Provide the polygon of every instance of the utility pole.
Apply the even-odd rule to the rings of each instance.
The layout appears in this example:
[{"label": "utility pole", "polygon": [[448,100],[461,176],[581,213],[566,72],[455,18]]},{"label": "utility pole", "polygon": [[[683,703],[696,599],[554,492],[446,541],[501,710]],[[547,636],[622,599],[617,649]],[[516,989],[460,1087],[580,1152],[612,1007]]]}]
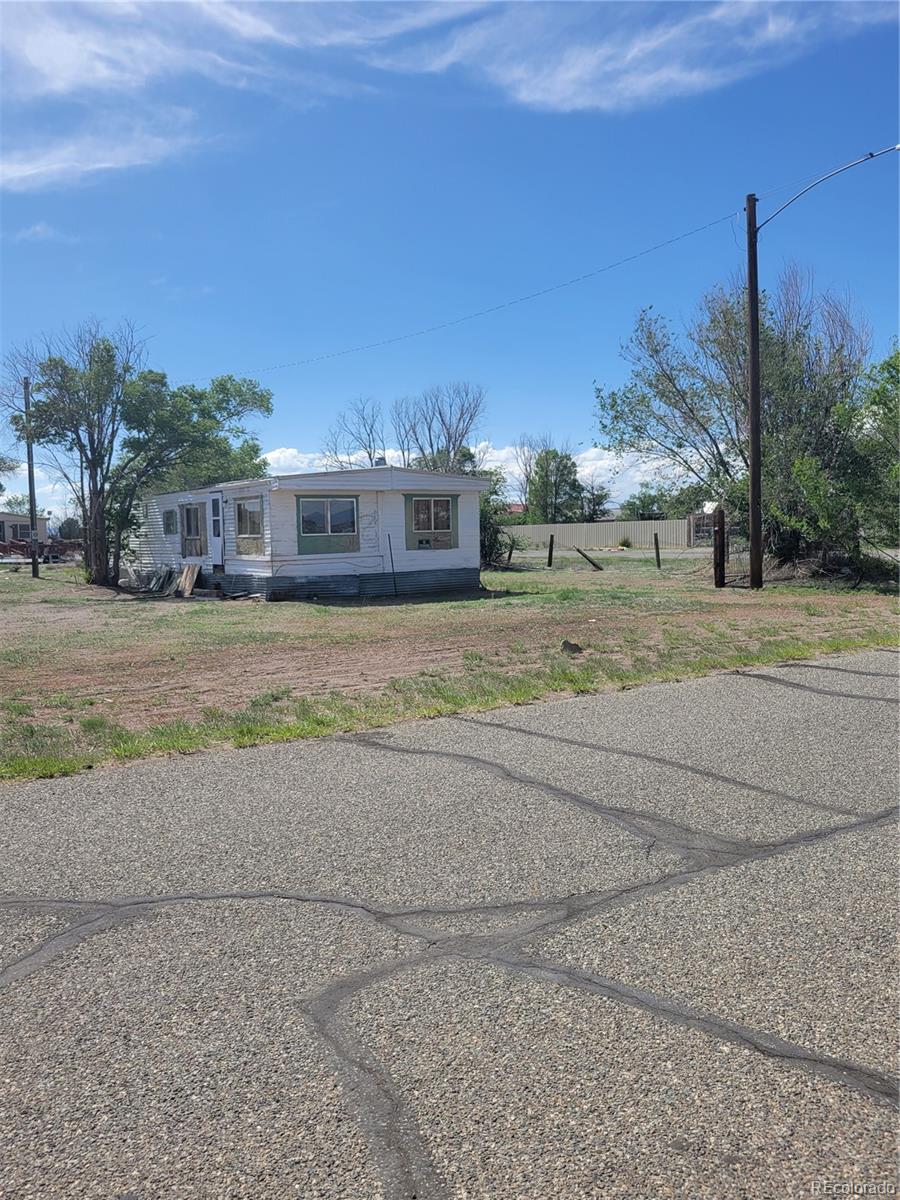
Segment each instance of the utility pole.
[{"label": "utility pole", "polygon": [[38,537],[37,520],[37,509],[35,485],[33,449],[30,414],[30,379],[26,376],[23,380],[24,406],[27,458],[27,469],[29,496],[31,568],[33,578],[39,578]]},{"label": "utility pole", "polygon": [[756,211],[757,197],[751,193],[746,196],[747,266],[748,388],[749,484],[750,589],[761,589],[763,585],[762,507],[761,490],[761,407],[758,263],[758,232]]},{"label": "utility pole", "polygon": [[815,179],[786,201],[761,223],[757,223],[757,196],[751,193],[746,196],[747,265],[748,395],[750,573],[750,589],[761,589],[763,585],[763,553],[761,487],[761,412],[758,259],[758,236],[761,229],[791,205],[814,188],[851,168],[900,150],[900,143],[873,152],[869,152]]}]

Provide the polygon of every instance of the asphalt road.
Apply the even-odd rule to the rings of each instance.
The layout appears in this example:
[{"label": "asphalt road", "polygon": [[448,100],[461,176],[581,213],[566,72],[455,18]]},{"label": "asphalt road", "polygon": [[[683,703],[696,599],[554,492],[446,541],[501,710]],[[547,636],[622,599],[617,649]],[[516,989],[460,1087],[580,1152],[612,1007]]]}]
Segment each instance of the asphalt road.
[{"label": "asphalt road", "polygon": [[795,1197],[823,1194],[821,1186],[895,1183],[897,655],[880,651],[402,726],[361,736],[161,760],[1,789],[0,1196],[138,1200],[251,1197],[532,1200],[598,1197]]}]

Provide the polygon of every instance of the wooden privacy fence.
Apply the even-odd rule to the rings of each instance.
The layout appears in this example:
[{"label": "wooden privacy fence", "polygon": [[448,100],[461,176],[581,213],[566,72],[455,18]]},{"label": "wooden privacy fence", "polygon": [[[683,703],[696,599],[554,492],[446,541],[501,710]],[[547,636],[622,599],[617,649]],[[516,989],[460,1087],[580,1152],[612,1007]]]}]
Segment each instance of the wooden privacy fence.
[{"label": "wooden privacy fence", "polygon": [[508,533],[527,543],[529,548],[547,548],[551,534],[557,550],[578,548],[586,550],[615,547],[627,536],[634,548],[652,548],[654,533],[658,535],[660,547],[664,549],[681,549],[693,546],[692,517],[683,519],[632,521],[605,521],[590,523],[527,525],[512,525],[505,527]]}]

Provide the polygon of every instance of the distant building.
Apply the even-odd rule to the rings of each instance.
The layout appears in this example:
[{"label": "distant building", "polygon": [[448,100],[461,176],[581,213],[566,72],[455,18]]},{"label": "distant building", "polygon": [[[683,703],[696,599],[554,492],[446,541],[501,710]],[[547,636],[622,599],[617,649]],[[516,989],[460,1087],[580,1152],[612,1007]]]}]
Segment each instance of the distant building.
[{"label": "distant building", "polygon": [[[13,513],[0,510],[0,542],[19,541],[30,542],[31,530],[29,516],[18,513]],[[47,541],[48,523],[48,518],[44,516],[38,516],[37,522],[38,541],[43,542]]]}]

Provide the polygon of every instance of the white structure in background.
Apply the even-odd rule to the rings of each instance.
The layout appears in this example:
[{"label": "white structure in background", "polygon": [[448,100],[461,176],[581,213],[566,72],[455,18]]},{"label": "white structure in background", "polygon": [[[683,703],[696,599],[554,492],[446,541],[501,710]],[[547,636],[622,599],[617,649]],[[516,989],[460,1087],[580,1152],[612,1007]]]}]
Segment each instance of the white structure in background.
[{"label": "white structure in background", "polygon": [[[28,514],[14,513],[0,510],[0,542],[18,541],[29,542],[31,535],[30,519]],[[38,541],[42,543],[47,541],[48,531],[48,517],[38,515],[37,522]]]}]

